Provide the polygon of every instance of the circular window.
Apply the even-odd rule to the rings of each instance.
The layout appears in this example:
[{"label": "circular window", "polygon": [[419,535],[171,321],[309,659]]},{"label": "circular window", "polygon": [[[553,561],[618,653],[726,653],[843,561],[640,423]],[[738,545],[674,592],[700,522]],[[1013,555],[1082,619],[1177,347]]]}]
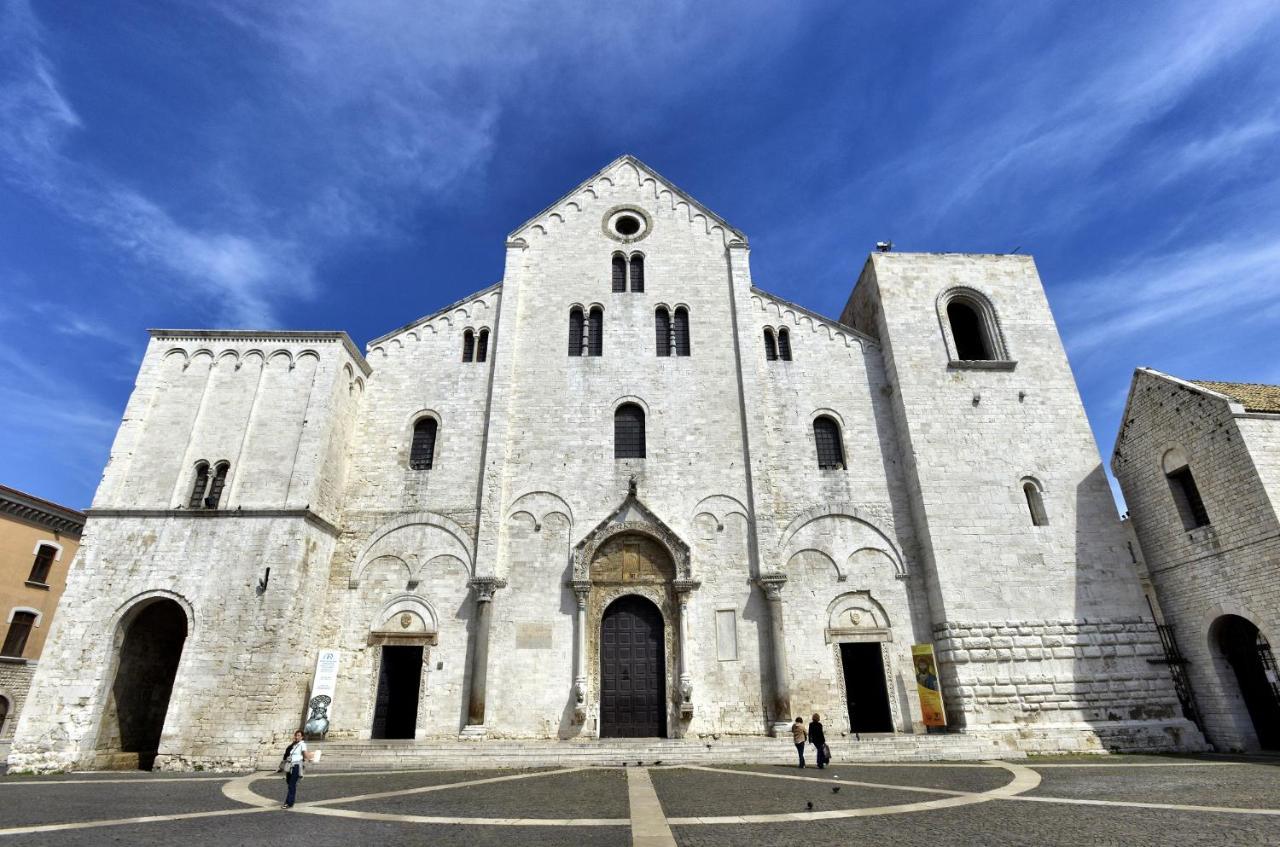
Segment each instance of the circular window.
[{"label": "circular window", "polygon": [[639,241],[647,236],[651,227],[650,217],[644,212],[632,206],[620,206],[612,209],[605,215],[602,228],[605,235],[614,240],[629,243]]}]

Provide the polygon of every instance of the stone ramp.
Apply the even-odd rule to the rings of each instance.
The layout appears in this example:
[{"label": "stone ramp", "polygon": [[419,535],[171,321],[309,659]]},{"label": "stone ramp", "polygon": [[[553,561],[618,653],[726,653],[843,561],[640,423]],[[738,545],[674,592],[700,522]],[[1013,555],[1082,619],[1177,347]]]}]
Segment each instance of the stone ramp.
[{"label": "stone ramp", "polygon": [[[716,739],[612,739],[569,741],[488,739],[482,740],[366,740],[310,742],[310,748],[322,752],[319,761],[309,766],[311,772],[373,770],[520,768],[563,766],[619,767],[623,765],[730,764],[787,764],[795,762],[795,749],[789,739],[747,737]],[[834,764],[857,761],[880,762],[971,761],[998,758],[1022,758],[1026,756],[989,737],[953,733],[949,735],[869,735],[860,740],[842,739],[830,742]],[[806,761],[813,764],[813,747],[806,749]]]}]

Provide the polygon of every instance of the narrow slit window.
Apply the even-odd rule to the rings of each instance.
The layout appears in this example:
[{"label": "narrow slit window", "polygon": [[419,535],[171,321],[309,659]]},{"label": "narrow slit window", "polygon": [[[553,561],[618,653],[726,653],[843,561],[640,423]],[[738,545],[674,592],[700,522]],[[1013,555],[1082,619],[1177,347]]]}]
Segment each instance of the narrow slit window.
[{"label": "narrow slit window", "polygon": [[1189,466],[1189,464],[1167,474],[1173,497],[1185,529],[1190,530],[1209,525],[1210,521],[1208,514]]},{"label": "narrow slit window", "polygon": [[655,312],[655,334],[656,354],[660,357],[669,357],[671,353],[671,326],[670,313],[666,307],[659,307]]},{"label": "narrow slit window", "polygon": [[814,420],[813,426],[818,464],[819,469],[845,469],[845,462],[839,427],[835,420],[827,416],[820,416]]},{"label": "narrow slit window", "polygon": [[195,476],[187,508],[195,509],[202,508],[205,495],[208,486],[209,472],[209,464],[203,461],[196,464]]},{"label": "narrow slit window", "polygon": [[229,463],[225,462],[221,462],[215,467],[214,472],[209,488],[208,494],[205,499],[205,507],[209,509],[214,509],[218,508],[229,470]]},{"label": "narrow slit window", "polygon": [[618,253],[613,255],[612,260],[612,292],[617,293],[622,293],[626,291],[627,265],[626,259],[622,254]]},{"label": "narrow slit window", "polygon": [[644,256],[638,253],[632,255],[630,259],[630,290],[634,293],[639,293],[644,292],[645,278]]},{"label": "narrow slit window", "polygon": [[778,350],[779,358],[784,361],[792,361],[792,350],[790,341],[789,330],[784,327],[779,329],[778,334]]},{"label": "narrow slit window", "polygon": [[615,413],[615,458],[646,458],[645,417],[643,409],[636,403],[627,403],[618,407]]},{"label": "narrow slit window", "polygon": [[489,339],[489,331],[487,328],[479,330],[476,352],[476,362],[485,362],[487,358],[487,351]]},{"label": "narrow slit window", "polygon": [[587,356],[598,357],[602,355],[603,329],[603,310],[599,307],[593,307],[590,311],[589,315],[587,339]]},{"label": "narrow slit window", "polygon": [[1049,523],[1041,491],[1034,482],[1026,481],[1023,485],[1024,494],[1033,526],[1045,526]]},{"label": "narrow slit window", "polygon": [[947,305],[947,313],[958,359],[964,361],[983,361],[993,359],[982,324],[981,316],[973,306],[965,302],[955,300]]},{"label": "narrow slit window", "polygon": [[676,356],[686,357],[691,354],[690,341],[689,318],[688,309],[679,306],[674,313],[673,339]]},{"label": "narrow slit window", "polygon": [[41,584],[47,584],[48,580],[57,551],[55,547],[46,544],[42,544],[38,547],[28,581]]},{"label": "narrow slit window", "polygon": [[766,357],[766,361],[775,361],[778,357],[778,351],[773,330],[767,326],[763,331]]},{"label": "narrow slit window", "polygon": [[575,357],[582,356],[583,346],[584,314],[581,308],[575,307],[570,310],[569,321],[568,355]]},{"label": "narrow slit window", "polygon": [[463,348],[462,361],[465,363],[473,362],[474,358],[475,344],[474,332],[468,328],[464,333],[463,342]]},{"label": "narrow slit window", "polygon": [[2,647],[0,647],[0,655],[16,658],[22,657],[32,628],[35,624],[36,616],[28,612],[14,612]]},{"label": "narrow slit window", "polygon": [[416,470],[425,470],[433,468],[433,463],[438,424],[434,418],[426,417],[416,422],[414,426],[410,458],[410,468]]}]

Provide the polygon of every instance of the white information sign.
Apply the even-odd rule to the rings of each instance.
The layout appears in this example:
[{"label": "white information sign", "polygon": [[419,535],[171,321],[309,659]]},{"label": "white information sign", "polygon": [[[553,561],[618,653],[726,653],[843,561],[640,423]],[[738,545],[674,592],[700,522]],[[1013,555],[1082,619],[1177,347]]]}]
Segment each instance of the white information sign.
[{"label": "white information sign", "polygon": [[330,723],[330,711],[335,694],[339,666],[340,652],[336,649],[323,649],[318,654],[311,692],[308,701],[308,713],[304,726],[304,732],[309,736],[323,736],[327,733]]}]

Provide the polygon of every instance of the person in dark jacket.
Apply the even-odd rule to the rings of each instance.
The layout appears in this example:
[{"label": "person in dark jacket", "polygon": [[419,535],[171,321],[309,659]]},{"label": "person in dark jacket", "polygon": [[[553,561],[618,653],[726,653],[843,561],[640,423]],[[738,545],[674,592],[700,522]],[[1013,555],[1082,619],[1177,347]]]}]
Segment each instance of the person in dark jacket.
[{"label": "person in dark jacket", "polygon": [[817,768],[823,769],[829,760],[829,755],[826,743],[824,729],[819,714],[813,713],[808,729],[808,739],[816,748]]}]

